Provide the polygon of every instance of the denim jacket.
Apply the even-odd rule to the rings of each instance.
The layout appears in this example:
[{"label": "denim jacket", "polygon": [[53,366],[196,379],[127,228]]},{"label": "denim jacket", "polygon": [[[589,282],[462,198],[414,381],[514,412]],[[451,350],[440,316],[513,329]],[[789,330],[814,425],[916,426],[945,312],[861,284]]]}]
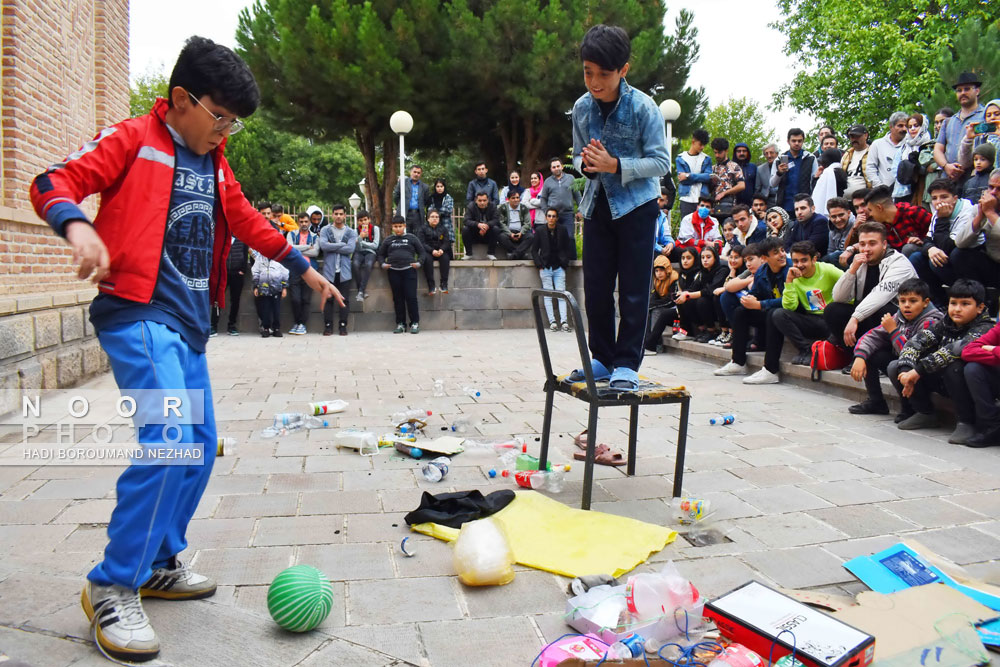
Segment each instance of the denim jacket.
[{"label": "denim jacket", "polygon": [[619,159],[620,173],[599,173],[596,178],[588,179],[580,208],[582,214],[586,219],[592,217],[599,178],[605,189],[613,219],[618,219],[659,196],[659,177],[667,173],[669,164],[663,120],[658,108],[651,98],[630,86],[623,77],[619,89],[619,99],[605,122],[601,115],[599,105],[589,92],[580,97],[574,105],[572,114],[573,134],[573,160],[575,168],[583,174],[582,148],[594,138],[600,140],[610,155]]},{"label": "denim jacket", "polygon": [[665,212],[660,210],[658,217],[654,242],[654,248],[656,253],[661,253],[665,246],[669,244],[674,244],[674,240],[671,234],[671,231],[669,218]]},{"label": "denim jacket", "polygon": [[699,187],[699,194],[703,192],[707,192],[707,189],[702,189],[701,185],[708,185],[711,181],[713,161],[711,157],[702,153],[704,156],[700,173],[692,173],[690,166],[681,153],[675,158],[676,174],[685,173],[690,175],[685,181],[679,181],[678,192],[677,194],[680,199],[690,194],[691,189],[696,185]]}]

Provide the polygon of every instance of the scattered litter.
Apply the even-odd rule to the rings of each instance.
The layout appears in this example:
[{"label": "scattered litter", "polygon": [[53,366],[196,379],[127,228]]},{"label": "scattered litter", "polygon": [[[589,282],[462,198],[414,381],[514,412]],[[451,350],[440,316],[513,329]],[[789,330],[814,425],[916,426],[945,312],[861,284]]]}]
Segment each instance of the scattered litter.
[{"label": "scattered litter", "polygon": [[435,379],[433,383],[433,387],[432,394],[435,397],[443,397],[446,395],[445,392],[444,381],[441,379]]},{"label": "scattered litter", "polygon": [[448,474],[451,462],[449,458],[444,456],[440,456],[424,464],[422,471],[425,480],[436,483],[441,481]]},{"label": "scattered litter", "polygon": [[404,556],[408,557],[412,557],[415,555],[415,551],[412,550],[412,546],[408,551],[407,544],[410,537],[405,537],[402,541],[400,545],[400,549]]},{"label": "scattered litter", "polygon": [[513,473],[509,470],[503,470],[501,474],[504,478],[513,476],[515,483],[520,487],[538,490],[545,490],[554,493],[558,493],[562,491],[565,471],[562,467],[557,467],[556,469],[548,471],[532,470],[526,470],[518,471]]},{"label": "scattered litter", "polygon": [[393,413],[390,418],[392,423],[397,425],[408,422],[412,419],[424,421],[426,417],[432,416],[432,411],[420,409],[412,409]]},{"label": "scattered litter", "polygon": [[673,498],[671,502],[671,508],[673,512],[673,517],[682,525],[690,525],[702,520],[709,513],[710,501],[696,498],[683,497],[681,498]]},{"label": "scattered litter", "polygon": [[260,436],[264,438],[271,438],[304,429],[310,429],[325,428],[329,426],[329,422],[312,415],[308,415],[303,413],[278,413],[275,416],[271,427],[267,427],[261,430]]},{"label": "scattered litter", "polygon": [[587,575],[575,578],[570,582],[567,592],[573,596],[581,595],[591,588],[602,585],[611,586],[615,586],[619,585],[618,580],[607,574],[597,574],[593,575]]},{"label": "scattered litter", "polygon": [[459,579],[463,584],[471,586],[505,585],[514,579],[514,556],[502,526],[491,517],[477,521],[469,522],[463,525],[455,542],[453,550],[453,564]]},{"label": "scattered litter", "polygon": [[736,414],[727,414],[725,415],[717,415],[709,418],[709,425],[730,425],[734,423],[736,419]]},{"label": "scattered litter", "polygon": [[309,403],[309,410],[312,415],[317,415],[337,413],[342,412],[348,407],[349,403],[343,400],[338,399],[331,401],[325,401]]},{"label": "scattered litter", "polygon": [[456,433],[466,433],[477,427],[481,424],[481,420],[472,418],[460,418],[447,427],[443,427],[442,430],[449,430]]},{"label": "scattered litter", "polygon": [[219,436],[217,440],[217,456],[234,455],[236,452],[236,438]]},{"label": "scattered litter", "polygon": [[413,444],[401,441],[396,441],[394,446],[397,451],[414,459],[420,459],[424,454],[423,450]]},{"label": "scattered litter", "polygon": [[481,397],[481,393],[477,386],[471,385],[463,387],[463,392],[469,396],[473,398],[477,398]]},{"label": "scattered litter", "polygon": [[459,454],[465,451],[464,446],[465,439],[453,436],[443,436],[431,441],[421,441],[421,449],[426,452],[448,456]]},{"label": "scattered litter", "polygon": [[333,436],[333,443],[338,447],[343,447],[358,450],[360,455],[367,456],[376,456],[379,452],[378,438],[374,433],[360,429],[349,429],[338,430]]}]

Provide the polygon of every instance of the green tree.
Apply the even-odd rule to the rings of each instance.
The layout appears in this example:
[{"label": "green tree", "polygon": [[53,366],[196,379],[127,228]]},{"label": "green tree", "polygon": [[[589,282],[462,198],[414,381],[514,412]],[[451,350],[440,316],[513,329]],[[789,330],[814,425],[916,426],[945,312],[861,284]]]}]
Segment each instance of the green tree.
[{"label": "green tree", "polygon": [[944,106],[955,107],[956,102],[955,94],[951,86],[961,72],[976,72],[983,82],[980,92],[980,101],[984,103],[1000,96],[1000,21],[986,24],[976,19],[970,19],[961,24],[952,46],[938,52],[934,67],[939,73],[937,84],[923,102],[923,108],[932,115],[938,109]]},{"label": "green tree", "polygon": [[168,80],[167,76],[161,71],[150,69],[136,78],[130,85],[130,116],[134,118],[148,113],[152,107],[157,97],[165,97],[167,92]]},{"label": "green tree", "polygon": [[777,0],[783,17],[773,26],[787,37],[785,53],[795,58],[798,70],[793,81],[775,93],[773,102],[777,109],[787,105],[799,111],[805,111],[830,124],[842,135],[850,124],[860,122],[872,127],[882,126],[893,111],[913,108],[938,86],[942,76],[934,66],[939,53],[952,48],[959,23],[967,19],[995,20],[1000,18],[1000,3],[981,0],[884,0],[880,2],[856,2],[852,0]]},{"label": "green tree", "polygon": [[739,98],[730,97],[727,101],[711,108],[706,115],[703,126],[712,138],[724,137],[729,140],[731,149],[737,143],[745,143],[750,147],[751,159],[756,160],[760,158],[764,146],[776,139],[773,128],[767,126],[765,117],[759,105],[754,101],[745,97]]}]

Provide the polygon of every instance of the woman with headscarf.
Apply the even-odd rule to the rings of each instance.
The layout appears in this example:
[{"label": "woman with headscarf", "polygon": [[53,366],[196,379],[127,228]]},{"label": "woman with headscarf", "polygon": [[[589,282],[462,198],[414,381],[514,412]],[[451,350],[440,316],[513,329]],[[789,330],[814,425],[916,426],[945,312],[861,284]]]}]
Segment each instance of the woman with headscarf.
[{"label": "woman with headscarf", "polygon": [[990,123],[994,126],[992,130],[978,135],[974,129],[976,124],[969,124],[966,129],[967,134],[960,144],[958,155],[958,162],[965,170],[966,175],[972,172],[974,149],[987,142],[993,145],[996,150],[993,169],[1000,168],[1000,99],[992,99],[986,104],[984,113],[985,123]]},{"label": "woman with headscarf", "polygon": [[677,283],[679,275],[665,255],[659,255],[654,259],[653,282],[650,297],[646,336],[644,342],[644,347],[646,355],[656,355],[661,344],[663,333],[678,317],[677,309],[674,299],[679,290]]},{"label": "woman with headscarf", "polygon": [[897,176],[892,195],[896,203],[913,203],[913,184],[899,182],[899,167],[904,161],[915,164],[922,146],[932,140],[928,130],[928,119],[920,113],[914,113],[907,120],[907,133],[897,150],[894,160],[896,166]]},{"label": "woman with headscarf", "polygon": [[529,182],[530,187],[526,191],[528,196],[522,196],[522,202],[529,208],[532,230],[535,226],[536,214],[541,205],[538,198],[544,182],[541,172],[534,172],[530,175]]},{"label": "woman with headscarf", "polygon": [[524,193],[526,188],[520,185],[520,174],[516,171],[511,171],[509,175],[509,181],[507,185],[502,188],[499,195],[501,204],[507,201],[508,195],[511,191],[517,192],[521,198],[522,203],[524,203]]},{"label": "woman with headscarf", "polygon": [[767,210],[765,216],[765,220],[767,227],[767,237],[775,237],[783,241],[790,230],[790,216],[784,208],[779,206],[774,206]]},{"label": "woman with headscarf", "polygon": [[444,179],[439,178],[434,181],[434,186],[431,193],[431,204],[428,209],[438,211],[440,219],[439,226],[447,229],[449,240],[454,244],[455,236],[452,221],[452,216],[454,209],[454,201],[451,195],[446,192],[446,183]]}]

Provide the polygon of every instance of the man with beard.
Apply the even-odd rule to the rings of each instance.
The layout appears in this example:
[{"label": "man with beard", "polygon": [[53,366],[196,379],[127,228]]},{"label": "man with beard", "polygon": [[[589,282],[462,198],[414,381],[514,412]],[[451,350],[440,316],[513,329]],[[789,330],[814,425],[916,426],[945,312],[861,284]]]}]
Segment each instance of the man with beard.
[{"label": "man with beard", "polygon": [[744,205],[748,207],[752,205],[753,197],[756,192],[757,176],[757,166],[751,160],[751,151],[746,143],[741,142],[735,145],[733,156],[735,162],[739,165],[742,170],[746,187],[736,195],[736,203]]},{"label": "man with beard", "polygon": [[962,139],[966,133],[966,126],[984,121],[985,107],[979,103],[979,96],[982,83],[976,75],[966,72],[961,74],[953,88],[960,106],[958,113],[943,122],[934,147],[934,160],[950,179],[961,182],[965,175],[965,171],[958,161],[958,152]]}]

